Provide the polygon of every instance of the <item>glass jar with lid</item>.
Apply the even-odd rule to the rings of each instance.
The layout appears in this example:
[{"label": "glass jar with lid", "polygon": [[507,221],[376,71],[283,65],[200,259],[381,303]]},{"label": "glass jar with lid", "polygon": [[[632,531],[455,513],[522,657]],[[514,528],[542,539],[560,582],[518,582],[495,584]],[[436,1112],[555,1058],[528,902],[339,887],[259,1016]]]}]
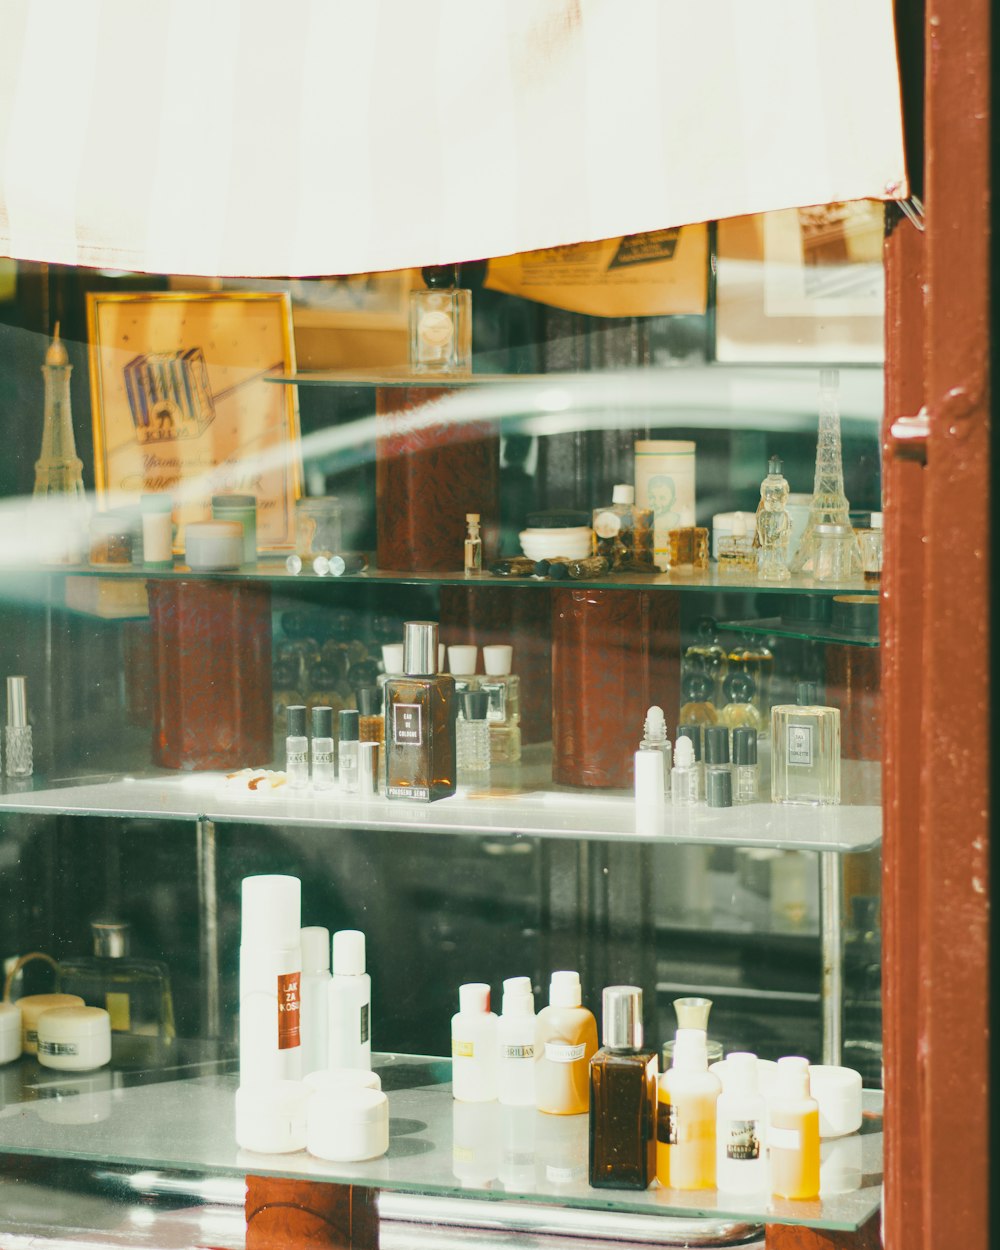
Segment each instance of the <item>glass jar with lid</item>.
[{"label": "glass jar with lid", "polygon": [[813,532],[815,537],[813,577],[816,581],[843,582],[850,579],[853,569],[856,540],[852,526],[845,524],[817,524]]},{"label": "glass jar with lid", "polygon": [[317,556],[332,557],[342,551],[342,508],[339,498],[331,496],[302,497],[295,503],[295,554],[307,563]]}]

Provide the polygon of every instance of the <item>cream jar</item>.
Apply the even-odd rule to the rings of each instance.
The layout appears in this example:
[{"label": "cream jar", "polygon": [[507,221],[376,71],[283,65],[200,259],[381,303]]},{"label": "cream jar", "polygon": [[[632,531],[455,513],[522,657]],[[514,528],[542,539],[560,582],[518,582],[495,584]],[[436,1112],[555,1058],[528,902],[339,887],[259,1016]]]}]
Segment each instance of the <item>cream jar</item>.
[{"label": "cream jar", "polygon": [[310,1092],[304,1082],[292,1080],[277,1080],[243,1085],[236,1092],[235,1107],[236,1141],[241,1148],[259,1153],[272,1154],[288,1153],[302,1150],[306,1143],[306,1108]]},{"label": "cream jar", "polygon": [[109,1063],[111,1055],[111,1031],[109,1014],[105,1009],[85,1006],[63,1006],[41,1012],[36,1021],[38,1062],[48,1068],[72,1071],[86,1071],[100,1068]]},{"label": "cream jar", "polygon": [[190,523],[185,527],[185,560],[189,568],[201,570],[228,570],[240,568],[244,557],[244,527],[239,521],[216,520]]},{"label": "cream jar", "polygon": [[381,1079],[378,1074],[368,1069],[356,1068],[317,1069],[304,1078],[304,1082],[311,1092],[335,1092],[353,1089],[365,1089],[381,1090]]},{"label": "cream jar", "polygon": [[811,1096],[817,1101],[819,1109],[819,1129],[821,1138],[834,1138],[857,1132],[862,1124],[862,1077],[858,1071],[845,1067],[830,1065],[810,1065],[809,1071]]},{"label": "cream jar", "polygon": [[22,1050],[22,1017],[20,1007],[16,1004],[5,1002],[0,1002],[0,1065],[12,1062],[20,1057]]},{"label": "cream jar", "polygon": [[313,1090],[309,1097],[307,1109],[306,1149],[315,1156],[331,1162],[356,1162],[376,1158],[386,1153],[389,1145],[389,1121],[387,1096],[379,1090],[360,1088]]},{"label": "cream jar", "polygon": [[81,1007],[85,1005],[83,999],[76,995],[57,993],[23,996],[16,1004],[20,1010],[22,1022],[22,1047],[25,1054],[37,1054],[37,1021],[42,1012],[52,1009],[68,1007]]}]

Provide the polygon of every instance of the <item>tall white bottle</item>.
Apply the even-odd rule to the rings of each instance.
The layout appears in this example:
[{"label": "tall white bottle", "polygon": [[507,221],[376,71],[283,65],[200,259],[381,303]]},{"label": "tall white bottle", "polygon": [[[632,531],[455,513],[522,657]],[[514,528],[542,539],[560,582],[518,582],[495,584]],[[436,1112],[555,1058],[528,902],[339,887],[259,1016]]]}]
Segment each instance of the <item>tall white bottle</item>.
[{"label": "tall white bottle", "polygon": [[240,971],[240,1085],[277,1080],[297,1080],[301,1078],[300,990],[301,964],[300,930],[301,918],[301,884],[298,878],[282,875],[258,875],[242,879]]},{"label": "tall white bottle", "polygon": [[463,1102],[489,1102],[497,1099],[497,1017],[490,1009],[490,987],[482,983],[467,983],[459,987],[459,1012],[454,1015],[451,1022],[452,1052],[452,1078],[453,1098]]},{"label": "tall white bottle", "polygon": [[314,926],[301,929],[300,937],[302,964],[301,987],[301,1017],[302,1071],[304,1075],[328,1067],[328,986],[331,979],[330,964],[330,933],[326,927]]},{"label": "tall white bottle", "polygon": [[503,981],[502,1012],[497,1025],[498,1041],[498,1096],[500,1103],[510,1106],[535,1106],[535,1073],[534,1050],[535,1020],[533,991],[530,977],[513,977]]},{"label": "tall white bottle", "polygon": [[766,1105],[758,1089],[757,1057],[752,1053],[732,1052],[726,1058],[726,1080],[717,1104],[717,1189],[734,1194],[751,1194],[766,1193],[768,1184],[767,1164],[764,1140],[766,1129]]},{"label": "tall white bottle", "polygon": [[333,975],[328,988],[329,1015],[328,1064],[329,1068],[371,1068],[371,1034],[370,1019],[371,981],[366,969],[364,932],[355,930],[342,930],[333,934]]}]

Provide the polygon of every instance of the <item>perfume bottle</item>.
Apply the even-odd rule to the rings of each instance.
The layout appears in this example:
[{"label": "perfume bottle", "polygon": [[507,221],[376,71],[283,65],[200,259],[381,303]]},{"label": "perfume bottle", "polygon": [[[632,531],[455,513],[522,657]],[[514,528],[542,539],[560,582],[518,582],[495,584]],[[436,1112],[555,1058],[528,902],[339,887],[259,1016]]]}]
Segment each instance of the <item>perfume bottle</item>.
[{"label": "perfume bottle", "polygon": [[478,646],[461,644],[447,646],[448,669],[455,683],[455,703],[458,721],[462,719],[464,712],[461,696],[468,690],[477,690],[479,685],[476,673],[478,662]]},{"label": "perfume bottle", "polygon": [[653,513],[651,509],[640,509],[635,506],[635,487],[625,484],[613,486],[612,505],[593,510],[593,527],[595,538],[595,555],[608,559],[609,567],[614,570],[637,566],[646,566],[653,572]]},{"label": "perfume bottle", "polygon": [[679,723],[700,725],[705,727],[717,724],[719,718],[713,697],[713,686],[709,676],[695,672],[682,679],[682,703],[679,715]]},{"label": "perfume bottle", "polygon": [[313,788],[317,790],[331,789],[336,783],[335,750],[333,738],[333,710],[330,706],[319,705],[312,707],[311,767]]},{"label": "perfume bottle", "polygon": [[333,1069],[346,1068],[371,1069],[371,977],[366,971],[366,936],[361,930],[342,930],[334,933],[332,944],[332,977],[328,986],[328,1066]]},{"label": "perfume bottle", "polygon": [[732,807],[732,778],[730,766],[729,741],[729,731],[722,725],[714,725],[703,728],[703,759],[705,770],[705,789],[706,801],[709,807]]},{"label": "perfume bottle", "polygon": [[670,793],[670,777],[672,765],[672,750],[670,741],[667,736],[666,723],[662,709],[655,705],[648,709],[644,724],[643,736],[639,746],[639,751],[659,751],[664,757],[663,771],[665,793]]},{"label": "perfume bottle", "polygon": [[758,1063],[755,1054],[731,1051],[726,1060],[727,1075],[726,1085],[717,1102],[717,1185],[720,1191],[736,1194],[750,1194],[765,1193],[767,1188],[767,1162],[764,1141],[766,1125],[766,1105],[758,1089]]},{"label": "perfume bottle", "polygon": [[451,1019],[452,1059],[452,1092],[455,1100],[465,1102],[489,1102],[497,1099],[497,1017],[490,1009],[490,986],[482,983],[469,983],[459,986],[459,1010]]},{"label": "perfume bottle", "polygon": [[539,1111],[556,1115],[586,1114],[589,1104],[589,1063],[597,1048],[597,1028],[593,1014],[583,1006],[579,974],[574,971],[553,971],[550,983],[549,1004],[537,1015],[535,1041],[536,1085],[536,1104]]},{"label": "perfume bottle", "polygon": [[727,651],[718,641],[715,621],[709,617],[702,617],[697,624],[695,641],[686,648],[683,655],[681,669],[682,680],[693,675],[703,675],[709,679],[711,686],[710,700],[714,703],[721,703],[724,682],[728,669]]},{"label": "perfume bottle", "polygon": [[474,513],[466,513],[467,535],[464,545],[464,570],[466,576],[479,576],[482,571],[482,541],[480,533],[480,514]]},{"label": "perfume bottle", "polygon": [[674,748],[675,760],[678,746],[681,738],[689,739],[692,747],[695,775],[696,801],[703,801],[705,796],[705,768],[703,760],[703,726],[699,724],[685,723],[678,726],[677,735],[677,741]]},{"label": "perfume bottle", "polygon": [[751,577],[757,572],[757,554],[753,545],[753,538],[747,531],[747,525],[742,513],[738,512],[733,515],[732,529],[730,534],[719,538],[717,555],[719,576],[735,578]]},{"label": "perfume bottle", "polygon": [[757,732],[751,727],[738,727],[732,731],[733,784],[733,802],[738,805],[753,803],[757,801],[759,788],[759,774],[757,754]]},{"label": "perfume bottle", "polygon": [[33,772],[33,757],[32,728],[28,722],[27,711],[26,680],[25,676],[7,676],[7,719],[4,735],[5,759],[5,770],[8,777],[14,778],[31,776]]},{"label": "perfume bottle", "polygon": [[166,965],[159,961],[129,956],[129,924],[108,920],[92,921],[93,956],[65,960],[59,965],[58,987],[61,992],[78,995],[89,1006],[102,1008],[108,1011],[111,1021],[113,1058],[121,1063],[151,1063],[164,1062],[175,1035],[170,976]]},{"label": "perfume bottle", "polygon": [[761,731],[764,725],[764,719],[754,700],[756,693],[753,680],[744,673],[733,672],[724,681],[724,695],[727,701],[719,714],[719,722],[731,732],[742,726],[752,728],[756,734]]},{"label": "perfume bottle", "polygon": [[789,579],[788,552],[791,524],[786,508],[789,491],[789,486],[781,471],[782,463],[779,457],[771,457],[768,464],[768,473],[760,485],[760,501],[756,516],[756,530],[758,549],[758,576],[765,581],[781,581]]},{"label": "perfume bottle", "polygon": [[810,1095],[809,1063],[805,1057],[780,1057],[777,1066],[776,1080],[768,1101],[768,1118],[767,1141],[770,1160],[772,1194],[779,1197],[800,1200],[816,1199],[819,1195],[820,1179],[820,1145],[818,1104]]},{"label": "perfume bottle", "polygon": [[857,538],[860,546],[863,575],[865,584],[869,586],[876,586],[880,584],[883,561],[883,545],[884,537],[882,512],[872,512],[870,522],[870,528],[857,531]]},{"label": "perfume bottle", "polygon": [[717,1076],[708,1070],[706,1035],[701,1029],[677,1029],[671,1068],[659,1077],[658,1087],[656,1176],[662,1186],[686,1190],[712,1189],[716,1182],[716,1134],[717,1102],[722,1088]]},{"label": "perfume bottle", "polygon": [[800,682],[797,688],[797,703],[793,705],[776,705],[771,711],[772,757],[771,797],[774,802],[821,805],[840,803],[840,709],[817,704],[814,683]]},{"label": "perfume bottle", "polygon": [[690,574],[707,570],[709,561],[709,537],[707,528],[691,526],[672,529],[668,531],[669,567],[672,572],[683,574]]},{"label": "perfume bottle", "polygon": [[634,986],[605,987],[602,997],[602,1048],[593,1056],[590,1065],[589,1182],[592,1187],[619,1189],[646,1189],[656,1174],[655,1119],[656,1115],[658,1062],[656,1052],[643,1047],[642,990]]},{"label": "perfume bottle", "polygon": [[457,287],[458,265],[425,267],[421,272],[428,289],[412,291],[410,295],[410,363],[414,373],[471,374],[471,291]]},{"label": "perfume bottle", "polygon": [[679,730],[679,735],[674,749],[671,781],[672,803],[675,808],[694,807],[699,800],[699,780],[698,765],[695,757],[694,744],[691,738],[681,735]]},{"label": "perfume bottle", "polygon": [[498,1023],[498,1058],[497,1077],[499,1101],[504,1105],[535,1108],[535,1023],[534,998],[531,980],[527,977],[513,977],[503,981],[502,1011]]},{"label": "perfume bottle", "polygon": [[[727,668],[730,675],[738,673],[749,677],[754,684],[749,698],[760,714],[761,722],[757,731],[765,735],[769,732],[770,714],[770,689],[775,657],[769,647],[762,641],[736,643],[730,647],[727,656]],[[723,696],[727,697],[723,681]]]},{"label": "perfume bottle", "polygon": [[517,763],[521,757],[520,702],[520,678],[511,672],[512,660],[512,646],[505,644],[493,644],[482,647],[486,676],[480,680],[479,689],[489,696],[489,719],[491,764]]},{"label": "perfume bottle", "polygon": [[359,688],[356,693],[359,715],[359,737],[361,742],[376,742],[384,745],[384,718],[382,714],[382,689],[377,686]]},{"label": "perfume bottle", "polygon": [[359,787],[359,712],[354,709],[343,709],[339,712],[338,779],[341,791],[346,794],[357,794]]},{"label": "perfume bottle", "polygon": [[307,787],[309,780],[309,759],[308,755],[309,743],[306,734],[306,707],[302,705],[291,705],[286,708],[286,719],[287,733],[285,747],[287,780],[290,787],[294,789],[301,789]]},{"label": "perfume bottle", "polygon": [[454,710],[454,678],[438,672],[438,626],[435,622],[413,621],[404,625],[404,676],[390,679],[385,683],[386,717],[386,797],[433,801],[455,794],[456,728]]},{"label": "perfume bottle", "polygon": [[489,702],[489,695],[481,690],[467,690],[459,697],[463,715],[457,724],[457,759],[458,777],[460,781],[481,783],[488,780],[490,769],[490,730],[487,718]]}]

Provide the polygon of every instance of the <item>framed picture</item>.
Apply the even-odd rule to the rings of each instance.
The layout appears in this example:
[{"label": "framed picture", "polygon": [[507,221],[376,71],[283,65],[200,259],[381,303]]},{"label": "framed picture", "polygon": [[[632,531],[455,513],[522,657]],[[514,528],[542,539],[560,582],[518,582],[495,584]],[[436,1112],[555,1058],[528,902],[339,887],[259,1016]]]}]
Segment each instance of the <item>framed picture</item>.
[{"label": "framed picture", "polygon": [[862,201],[734,218],[719,222],[716,300],[716,358],[722,362],[880,364],[884,358],[883,335],[884,273],[882,261],[883,205]]},{"label": "framed picture", "polygon": [[141,493],[169,493],[176,499],[177,551],[183,550],[183,526],[210,517],[213,493],[249,493],[257,496],[259,550],[281,552],[294,545],[294,503],[302,488],[296,388],[265,382],[266,375],[295,372],[290,299],[286,292],[167,292],[87,295],[96,485],[99,501],[112,507],[137,502]]}]

